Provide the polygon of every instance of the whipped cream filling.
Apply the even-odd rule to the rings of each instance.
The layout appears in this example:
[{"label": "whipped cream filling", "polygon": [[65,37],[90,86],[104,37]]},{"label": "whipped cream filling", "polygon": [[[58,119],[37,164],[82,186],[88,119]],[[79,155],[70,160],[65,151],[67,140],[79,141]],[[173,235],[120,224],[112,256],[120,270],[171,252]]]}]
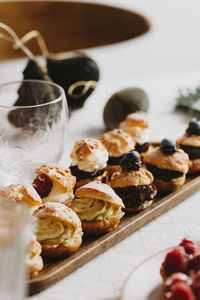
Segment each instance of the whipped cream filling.
[{"label": "whipped cream filling", "polygon": [[72,161],[72,166],[78,166],[79,169],[86,172],[92,172],[104,169],[106,167],[108,158],[108,152],[105,150],[100,149],[96,149],[93,153],[90,154],[85,158],[81,160],[78,160],[74,158]]},{"label": "whipped cream filling", "polygon": [[41,246],[38,242],[37,248],[38,246],[38,251],[31,250],[30,249],[26,255],[26,264],[29,265],[34,264],[35,260],[36,262],[41,253]]},{"label": "whipped cream filling", "polygon": [[52,218],[47,218],[45,219],[39,219],[38,222],[37,238],[40,243],[43,244],[59,245],[60,244],[67,244],[73,239],[76,232],[76,229],[72,226],[68,224],[66,224],[62,222]]},{"label": "whipped cream filling", "polygon": [[54,181],[51,191],[47,197],[42,198],[42,202],[44,203],[49,202],[57,202],[63,204],[70,205],[74,197],[73,193],[67,192],[66,193],[66,188],[65,188],[59,184],[56,184]]},{"label": "whipped cream filling", "polygon": [[91,221],[96,220],[94,221],[99,221],[107,219],[115,215],[118,215],[121,209],[121,208],[114,205],[108,202],[105,202],[101,200],[92,198],[78,198],[75,200],[75,204],[74,211],[77,213],[81,220]]}]

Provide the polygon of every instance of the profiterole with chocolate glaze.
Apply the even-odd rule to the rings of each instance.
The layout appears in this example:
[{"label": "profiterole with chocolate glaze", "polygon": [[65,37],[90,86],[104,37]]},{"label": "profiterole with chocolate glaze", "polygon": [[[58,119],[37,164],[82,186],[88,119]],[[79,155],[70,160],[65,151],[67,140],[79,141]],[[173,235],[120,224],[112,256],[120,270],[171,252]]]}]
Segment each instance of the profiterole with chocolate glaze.
[{"label": "profiterole with chocolate glaze", "polygon": [[159,191],[173,191],[183,185],[185,181],[186,173],[188,172],[189,164],[189,158],[187,154],[181,149],[177,149],[175,142],[169,139],[162,139],[160,146],[151,151],[147,156],[145,160],[146,166],[149,171],[153,174],[154,178],[154,182],[156,186]]},{"label": "profiterole with chocolate glaze", "polygon": [[106,149],[100,141],[96,139],[89,138],[83,139],[77,141],[74,145],[70,156],[72,161],[70,168],[73,175],[76,176],[77,181],[75,187],[77,188],[90,182],[95,180],[106,183],[107,179],[107,172],[105,169],[107,165],[108,157],[108,153]]},{"label": "profiterole with chocolate glaze", "polygon": [[157,193],[155,185],[153,183],[154,178],[152,174],[147,170],[141,167],[141,161],[139,153],[136,151],[132,151],[125,154],[120,163],[121,168],[122,168],[121,172],[117,172],[112,175],[110,182],[111,186],[119,197],[123,200],[125,206],[124,211],[131,212],[137,212],[142,210],[152,205],[154,199]]},{"label": "profiterole with chocolate glaze", "polygon": [[196,119],[192,119],[189,123],[188,127],[185,133],[182,137],[177,140],[177,143],[180,147],[182,149],[188,154],[189,158],[189,169],[188,173],[192,174],[196,173],[200,171],[200,122]]}]

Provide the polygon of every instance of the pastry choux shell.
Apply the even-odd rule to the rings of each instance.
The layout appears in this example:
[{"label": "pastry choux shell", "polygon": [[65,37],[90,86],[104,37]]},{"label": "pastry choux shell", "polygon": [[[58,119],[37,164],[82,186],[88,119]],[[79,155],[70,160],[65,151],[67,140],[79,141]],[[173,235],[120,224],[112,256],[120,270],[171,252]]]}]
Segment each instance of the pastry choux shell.
[{"label": "pastry choux shell", "polygon": [[148,163],[153,165],[159,168],[168,170],[172,170],[184,173],[184,174],[188,172],[189,160],[189,158],[187,154],[181,149],[177,149],[176,152],[167,155],[163,153],[162,152],[159,147],[157,147],[148,154],[145,159],[145,163]]},{"label": "pastry choux shell", "polygon": [[147,170],[143,168],[141,168],[137,171],[123,172],[117,172],[113,174],[110,180],[110,184],[112,188],[116,188],[121,187],[121,188],[131,186],[144,185],[148,185],[152,183],[154,179],[152,174]]},{"label": "pastry choux shell", "polygon": [[93,198],[105,201],[113,204],[116,206],[120,207],[124,207],[124,205],[120,197],[118,197],[116,193],[114,191],[109,185],[101,183],[96,181],[93,181],[83,186],[76,190],[75,195],[76,197],[81,198]]},{"label": "pastry choux shell", "polygon": [[35,208],[42,204],[41,198],[40,197],[34,188],[29,184],[13,184],[9,185],[0,189],[0,195],[5,196],[5,197],[15,201],[18,201],[26,204],[31,208]]},{"label": "pastry choux shell", "polygon": [[135,144],[129,135],[121,129],[114,129],[114,130],[106,132],[100,136],[100,140],[107,150],[110,156],[112,156],[117,157],[122,155],[125,153],[130,151],[134,149],[135,145]]}]

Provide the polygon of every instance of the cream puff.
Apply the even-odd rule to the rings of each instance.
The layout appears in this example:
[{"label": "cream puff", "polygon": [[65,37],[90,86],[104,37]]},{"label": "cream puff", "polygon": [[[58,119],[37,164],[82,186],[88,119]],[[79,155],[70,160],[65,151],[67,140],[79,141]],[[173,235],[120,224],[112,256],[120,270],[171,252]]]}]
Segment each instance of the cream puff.
[{"label": "cream puff", "polygon": [[45,164],[36,169],[36,174],[38,174],[36,178],[35,178],[33,182],[33,186],[36,190],[42,199],[42,203],[51,202],[57,202],[69,206],[74,198],[73,190],[76,182],[76,178],[71,174],[70,170],[57,165],[58,164],[48,163],[50,164]]},{"label": "cream puff", "polygon": [[77,250],[80,246],[82,242],[82,231],[81,222],[78,216],[73,210],[66,206],[62,204],[54,202],[47,202],[34,211],[33,216],[37,217],[36,218],[36,224],[37,229],[36,231],[37,239],[40,243],[42,247],[42,255],[49,257],[64,257],[69,255]]},{"label": "cream puff", "polygon": [[78,215],[81,220],[83,230],[85,234],[94,235],[102,234],[110,231],[117,227],[124,213],[120,210],[125,206],[122,201],[116,194],[110,186],[97,181],[93,181],[77,189],[75,193],[75,201],[74,210]]},{"label": "cream puff", "polygon": [[185,181],[186,173],[188,172],[189,162],[189,158],[187,154],[181,149],[177,148],[174,142],[168,139],[163,139],[160,146],[151,151],[147,156],[145,161],[147,169],[152,173],[154,177],[154,181],[156,186],[159,191],[173,191],[183,185]]},{"label": "cream puff", "polygon": [[75,187],[77,188],[94,180],[104,182],[106,182],[107,178],[107,173],[105,169],[107,165],[108,157],[108,152],[99,140],[94,139],[86,139],[78,140],[73,147],[70,157],[71,157],[72,161],[70,169],[73,175],[77,177],[77,182]]},{"label": "cream puff", "polygon": [[112,175],[110,182],[111,186],[118,195],[122,199],[125,206],[124,211],[131,212],[137,212],[142,210],[152,205],[154,199],[157,193],[156,187],[153,183],[153,175],[147,170],[141,167],[141,161],[139,153],[136,151],[131,151],[133,152],[126,153],[120,163],[122,170],[121,172],[117,172]]},{"label": "cream puff", "polygon": [[108,151],[109,157],[107,164],[106,170],[108,171],[109,176],[111,176],[114,172],[119,171],[120,171],[120,161],[125,153],[129,152],[135,148],[135,141],[134,143],[130,136],[121,129],[115,129],[111,131],[109,131],[101,135],[99,139]]},{"label": "cream puff", "polygon": [[39,272],[43,269],[44,265],[43,260],[41,256],[42,249],[40,243],[36,240],[36,236],[35,235],[31,233],[31,238],[29,243],[28,246],[26,258],[26,262],[27,272],[30,278],[33,278],[37,276]]},{"label": "cream puff", "polygon": [[185,133],[181,138],[177,140],[177,143],[180,147],[182,149],[188,154],[189,158],[189,169],[188,173],[192,173],[190,174],[196,173],[200,171],[200,121],[195,120],[197,119],[192,119],[189,123],[189,125]]},{"label": "cream puff", "polygon": [[148,131],[149,123],[148,125],[147,115],[143,112],[142,112],[139,111],[134,113],[128,114],[125,120],[119,124],[119,128],[123,130],[129,134],[135,143],[143,144],[143,143],[148,141]]},{"label": "cream puff", "polygon": [[8,199],[18,202],[26,204],[29,208],[31,213],[32,213],[34,209],[35,209],[42,204],[41,198],[34,188],[29,184],[12,184],[5,187],[2,187],[0,190],[0,196],[3,196],[7,198]]}]

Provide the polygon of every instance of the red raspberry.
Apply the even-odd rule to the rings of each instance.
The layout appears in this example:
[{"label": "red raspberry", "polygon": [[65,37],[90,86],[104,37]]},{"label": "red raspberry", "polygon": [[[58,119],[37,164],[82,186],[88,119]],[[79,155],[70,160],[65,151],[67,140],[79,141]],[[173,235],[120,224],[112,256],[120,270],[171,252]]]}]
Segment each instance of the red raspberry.
[{"label": "red raspberry", "polygon": [[53,185],[51,180],[47,175],[43,174],[39,174],[34,180],[33,182],[33,186],[36,190],[40,196],[42,198],[47,197],[49,194],[52,188],[52,184]]},{"label": "red raspberry", "polygon": [[195,276],[194,278],[191,286],[194,293],[198,300],[200,299],[200,270]]},{"label": "red raspberry", "polygon": [[166,292],[170,291],[172,286],[178,282],[180,282],[187,283],[189,278],[188,277],[186,274],[179,272],[175,273],[173,273],[170,277],[169,276],[165,282],[165,287],[164,285],[165,291]]},{"label": "red raspberry", "polygon": [[182,246],[185,250],[186,253],[190,255],[191,253],[191,255],[195,255],[197,249],[197,245],[196,244],[193,240],[188,238],[184,238],[179,245],[180,246]]},{"label": "red raspberry", "polygon": [[195,256],[189,260],[188,265],[188,270],[193,270],[197,272],[199,269],[200,271],[200,254],[199,254]]},{"label": "red raspberry", "polygon": [[172,286],[171,293],[171,298],[170,296],[169,300],[196,300],[196,298],[191,288],[188,284],[182,282],[178,282]]},{"label": "red raspberry", "polygon": [[181,247],[177,247],[175,248],[169,252],[168,252],[162,265],[164,273],[164,276],[168,277],[169,276],[173,273],[178,272],[186,272],[187,264],[188,260],[184,254],[184,253]]}]

